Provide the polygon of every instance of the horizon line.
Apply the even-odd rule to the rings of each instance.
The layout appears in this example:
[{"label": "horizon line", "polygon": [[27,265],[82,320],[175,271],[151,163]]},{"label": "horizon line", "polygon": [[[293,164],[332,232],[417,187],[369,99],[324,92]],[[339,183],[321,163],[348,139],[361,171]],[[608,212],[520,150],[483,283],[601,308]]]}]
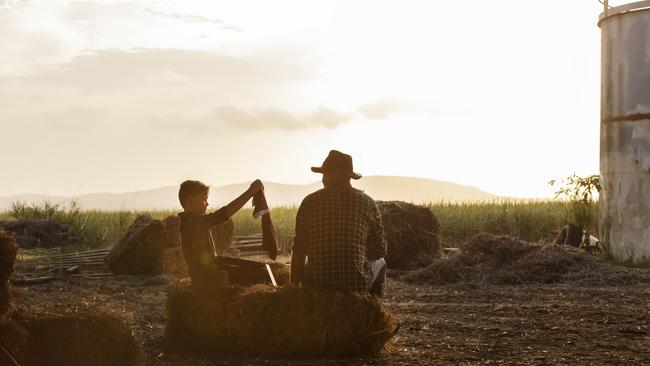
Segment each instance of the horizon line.
[{"label": "horizon line", "polygon": [[[89,195],[104,194],[109,195],[113,194],[117,195],[122,194],[131,194],[162,189],[177,185],[180,185],[180,182],[175,184],[169,184],[158,186],[151,188],[146,188],[134,190],[122,191],[98,191],[82,193],[72,195],[45,193],[37,193],[31,192],[14,194],[6,196],[0,196],[0,199],[6,199],[21,196],[48,196],[60,198],[72,198]],[[474,188],[493,196],[502,197],[477,186],[445,180],[415,176],[389,175],[379,175],[374,175],[362,176],[361,181],[365,178],[381,177],[388,178],[398,178],[417,179],[455,184],[461,186]],[[298,186],[308,186],[314,184],[320,183],[320,180],[316,180],[308,183],[292,183],[273,181],[266,181],[262,180],[263,183]],[[241,185],[251,183],[247,181],[243,181],[218,185],[210,185],[210,187],[219,188],[230,186]]]}]

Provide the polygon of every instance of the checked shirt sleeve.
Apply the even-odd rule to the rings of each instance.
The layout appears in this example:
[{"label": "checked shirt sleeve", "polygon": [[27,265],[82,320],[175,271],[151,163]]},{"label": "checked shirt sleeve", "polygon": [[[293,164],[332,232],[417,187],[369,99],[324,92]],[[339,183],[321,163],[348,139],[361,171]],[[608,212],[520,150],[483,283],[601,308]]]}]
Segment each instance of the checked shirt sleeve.
[{"label": "checked shirt sleeve", "polygon": [[377,204],[373,201],[370,205],[369,211],[369,224],[367,242],[367,258],[370,260],[376,260],[386,256],[387,250],[387,244],[380,211]]},{"label": "checked shirt sleeve", "polygon": [[208,214],[202,216],[202,225],[208,229],[212,227],[226,223],[229,219],[227,212],[225,207],[223,207],[212,213]]}]

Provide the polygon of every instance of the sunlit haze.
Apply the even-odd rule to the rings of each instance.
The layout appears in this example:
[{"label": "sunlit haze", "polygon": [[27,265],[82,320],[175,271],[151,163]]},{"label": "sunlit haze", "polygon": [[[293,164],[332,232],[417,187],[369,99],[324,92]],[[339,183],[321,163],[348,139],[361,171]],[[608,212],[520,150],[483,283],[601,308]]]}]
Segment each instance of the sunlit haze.
[{"label": "sunlit haze", "polygon": [[353,155],[356,170],[365,175],[391,175],[423,177],[474,186],[494,194],[515,197],[552,197],[547,181],[572,174],[598,173],[600,31],[596,24],[602,6],[596,0],[548,1],[244,1],[5,1],[0,12],[0,153],[3,158],[0,197],[26,193],[74,195],[92,192],[125,192],[175,184],[192,177],[218,186],[258,179],[275,182],[306,183],[321,179],[308,168],[320,164],[331,148]]}]

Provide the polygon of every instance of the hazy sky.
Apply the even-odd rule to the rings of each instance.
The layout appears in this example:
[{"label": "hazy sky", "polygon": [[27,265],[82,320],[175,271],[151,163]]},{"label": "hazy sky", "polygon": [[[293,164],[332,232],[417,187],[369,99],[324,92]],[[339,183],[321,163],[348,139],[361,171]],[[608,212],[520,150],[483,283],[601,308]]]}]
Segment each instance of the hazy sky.
[{"label": "hazy sky", "polygon": [[595,0],[407,1],[145,1],[0,1],[0,145],[2,159],[1,196],[23,193],[74,194],[93,192],[117,192],[153,188],[195,178],[217,185],[257,179],[301,184],[319,179],[307,167],[319,164],[332,147],[353,154],[357,171],[367,175],[397,175],[426,177],[473,185],[499,195],[537,197],[552,195],[546,181],[572,173],[589,174],[598,172],[600,32],[595,22],[603,7]]}]

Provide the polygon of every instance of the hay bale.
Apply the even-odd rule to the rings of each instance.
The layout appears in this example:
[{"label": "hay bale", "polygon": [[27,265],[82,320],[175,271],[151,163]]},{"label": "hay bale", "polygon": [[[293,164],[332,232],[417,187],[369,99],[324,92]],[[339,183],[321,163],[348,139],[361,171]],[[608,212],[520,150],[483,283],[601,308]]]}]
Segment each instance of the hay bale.
[{"label": "hay bale", "polygon": [[290,265],[278,262],[273,261],[269,261],[265,263],[268,263],[275,278],[275,279],[278,286],[285,286],[290,284],[290,278],[291,274],[290,269]]},{"label": "hay bale", "polygon": [[[144,355],[140,346],[131,333],[130,329],[120,320],[112,316],[101,314],[87,314],[73,313],[62,315],[30,313],[28,317],[15,312],[0,328],[0,343],[20,365],[30,366],[53,365],[96,365],[100,366],[117,365],[130,365],[135,366],[144,365]],[[0,351],[0,365],[14,365],[13,361],[2,351]]]},{"label": "hay bale", "polygon": [[168,319],[167,334],[173,342],[181,346],[216,354],[247,354],[276,357],[293,357],[297,356],[314,357],[337,357],[370,354],[377,354],[394,334],[396,327],[392,317],[384,308],[379,300],[371,296],[358,294],[321,293],[303,290],[292,286],[279,288],[260,285],[245,289],[231,287],[214,289],[178,288],[170,293],[168,299]]},{"label": "hay bale", "polygon": [[250,353],[283,356],[307,356],[336,357],[369,354],[378,354],[395,332],[395,324],[392,317],[377,298],[367,295],[356,294],[324,293],[303,290],[295,287],[274,288],[260,285],[242,291],[233,307],[236,311],[232,312],[231,325],[239,336],[240,347]]},{"label": "hay bale", "polygon": [[126,233],[116,245],[111,250],[105,259],[107,266],[116,274],[151,275],[163,273],[163,253],[165,249],[172,247],[176,244],[174,237],[160,220],[155,220],[147,215],[142,215],[137,217]]},{"label": "hay bale", "polygon": [[236,287],[209,287],[185,286],[178,287],[170,292],[167,299],[167,319],[166,334],[172,342],[186,349],[218,354],[227,354],[235,352],[236,345],[236,338],[230,331],[227,319],[228,305],[233,303],[240,289]]},{"label": "hay bale", "polygon": [[112,316],[101,314],[75,314],[62,315],[42,315],[28,320],[26,328],[30,335],[26,365],[88,365],[109,366],[144,365],[144,357],[141,347],[132,335],[130,329],[120,320]]},{"label": "hay bale", "polygon": [[440,238],[440,224],[438,220],[429,208],[398,201],[377,201],[381,214],[387,241],[387,253],[386,260],[390,269],[403,269],[417,267],[423,258],[438,257],[442,256],[442,242]]},{"label": "hay bale", "polygon": [[0,229],[0,285],[3,285],[9,280],[13,273],[15,261],[17,253],[17,247],[15,238],[13,234],[2,229]]},{"label": "hay bale", "polygon": [[[650,283],[650,271],[620,269],[570,246],[540,245],[523,241],[510,237],[481,233],[462,245],[459,251],[445,258],[438,259],[425,268],[401,276],[399,280],[434,285],[442,285],[458,283],[490,284],[499,285],[532,284],[565,283],[592,285],[608,285],[642,283]],[[616,280],[612,282],[613,276],[616,275]]]},{"label": "hay bale", "polygon": [[[4,351],[0,350],[0,365],[14,365],[16,362],[20,365],[25,365],[28,353],[29,335],[23,320],[17,317],[9,317],[0,327],[0,344],[4,349]],[[8,356],[5,352],[9,353]]]},{"label": "hay bale", "polygon": [[16,241],[14,235],[1,229],[0,230],[0,325],[5,322],[5,318],[10,306],[10,285],[9,281],[13,273],[17,252]]},{"label": "hay bale", "polygon": [[11,302],[11,291],[9,285],[0,286],[0,326],[6,321],[6,316],[9,311]]}]

